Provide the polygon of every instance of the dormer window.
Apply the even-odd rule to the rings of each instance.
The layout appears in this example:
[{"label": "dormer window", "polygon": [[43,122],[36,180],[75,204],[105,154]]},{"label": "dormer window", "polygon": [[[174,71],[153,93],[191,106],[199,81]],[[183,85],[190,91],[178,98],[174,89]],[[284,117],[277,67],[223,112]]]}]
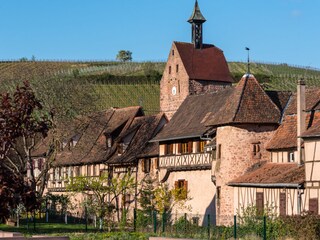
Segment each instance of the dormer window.
[{"label": "dormer window", "polygon": [[68,144],[69,143],[65,140],[63,140],[62,143],[62,149],[60,150],[63,150]]},{"label": "dormer window", "polygon": [[123,154],[126,150],[128,146],[127,144],[123,143],[118,143],[117,148],[118,155],[119,155]]},{"label": "dormer window", "polygon": [[295,160],[294,152],[289,152],[288,155],[288,162],[294,162]]},{"label": "dormer window", "polygon": [[111,148],[113,143],[113,140],[111,135],[107,134],[105,134],[106,140],[106,146],[107,148]]}]

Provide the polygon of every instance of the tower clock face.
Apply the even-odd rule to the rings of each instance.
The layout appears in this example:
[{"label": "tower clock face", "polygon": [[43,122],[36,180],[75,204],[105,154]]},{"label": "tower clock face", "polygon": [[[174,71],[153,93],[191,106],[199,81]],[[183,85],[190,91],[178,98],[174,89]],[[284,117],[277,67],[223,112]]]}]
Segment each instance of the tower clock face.
[{"label": "tower clock face", "polygon": [[172,89],[172,95],[176,95],[177,94],[177,90],[175,86],[173,86]]}]

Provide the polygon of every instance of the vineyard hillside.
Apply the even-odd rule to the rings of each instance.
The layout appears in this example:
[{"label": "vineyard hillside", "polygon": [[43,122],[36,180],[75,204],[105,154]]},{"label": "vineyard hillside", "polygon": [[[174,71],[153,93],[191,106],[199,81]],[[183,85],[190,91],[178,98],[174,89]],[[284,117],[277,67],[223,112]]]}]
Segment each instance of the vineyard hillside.
[{"label": "vineyard hillside", "polygon": [[[88,112],[102,110],[111,107],[122,107],[136,105],[142,105],[147,115],[159,112],[160,79],[165,66],[165,62],[128,62],[126,63],[107,61],[4,61],[0,63],[0,92],[12,91],[18,83],[24,80],[30,81],[39,97],[43,100],[47,108],[55,108],[58,112],[60,117],[70,117]],[[250,63],[250,70],[261,83],[265,89],[276,90],[295,90],[297,80],[303,78],[306,80],[308,86],[320,86],[320,70],[307,67],[292,66],[285,64],[255,63]],[[240,62],[229,62],[229,68],[236,84],[247,70],[247,64]]]}]

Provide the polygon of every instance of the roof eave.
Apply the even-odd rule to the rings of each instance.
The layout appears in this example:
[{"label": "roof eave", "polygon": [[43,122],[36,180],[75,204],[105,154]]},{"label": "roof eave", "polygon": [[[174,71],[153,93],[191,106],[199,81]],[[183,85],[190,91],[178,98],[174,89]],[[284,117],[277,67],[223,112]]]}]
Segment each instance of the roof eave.
[{"label": "roof eave", "polygon": [[320,134],[317,134],[313,135],[304,135],[298,137],[300,138],[320,138]]},{"label": "roof eave", "polygon": [[193,135],[185,136],[175,137],[155,139],[150,140],[149,142],[157,142],[166,141],[179,140],[183,139],[194,138],[200,137],[203,135],[201,134],[197,135]]},{"label": "roof eave", "polygon": [[303,183],[229,183],[226,185],[236,187],[253,187],[270,188],[299,188],[303,187]]}]

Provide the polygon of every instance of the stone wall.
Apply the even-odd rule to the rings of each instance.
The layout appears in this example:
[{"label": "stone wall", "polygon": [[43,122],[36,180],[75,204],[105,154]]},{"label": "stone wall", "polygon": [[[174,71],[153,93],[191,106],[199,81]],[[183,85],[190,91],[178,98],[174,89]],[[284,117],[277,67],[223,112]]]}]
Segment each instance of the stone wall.
[{"label": "stone wall", "polygon": [[[236,210],[234,206],[234,192],[233,187],[227,186],[228,182],[244,174],[250,168],[258,167],[261,162],[270,161],[270,155],[266,150],[266,144],[270,139],[276,127],[272,126],[246,125],[232,126],[219,127],[217,130],[217,162],[215,172],[216,176],[216,186],[220,188],[220,192],[217,207],[218,214],[221,221],[217,224],[228,224],[232,223],[233,215],[236,214]],[[258,144],[260,149],[259,153],[255,155],[253,149],[255,144]],[[220,158],[219,155],[219,149],[221,149]]]},{"label": "stone wall", "polygon": [[227,83],[207,80],[190,80],[189,83],[189,89],[190,95],[195,94],[207,93],[211,92],[215,92],[225,88],[231,86],[231,83]]},{"label": "stone wall", "polygon": [[171,49],[169,55],[165,69],[160,84],[160,110],[166,114],[169,120],[170,120],[173,115],[187,96],[189,95],[189,77],[185,69],[180,56],[174,44],[173,44]]}]

